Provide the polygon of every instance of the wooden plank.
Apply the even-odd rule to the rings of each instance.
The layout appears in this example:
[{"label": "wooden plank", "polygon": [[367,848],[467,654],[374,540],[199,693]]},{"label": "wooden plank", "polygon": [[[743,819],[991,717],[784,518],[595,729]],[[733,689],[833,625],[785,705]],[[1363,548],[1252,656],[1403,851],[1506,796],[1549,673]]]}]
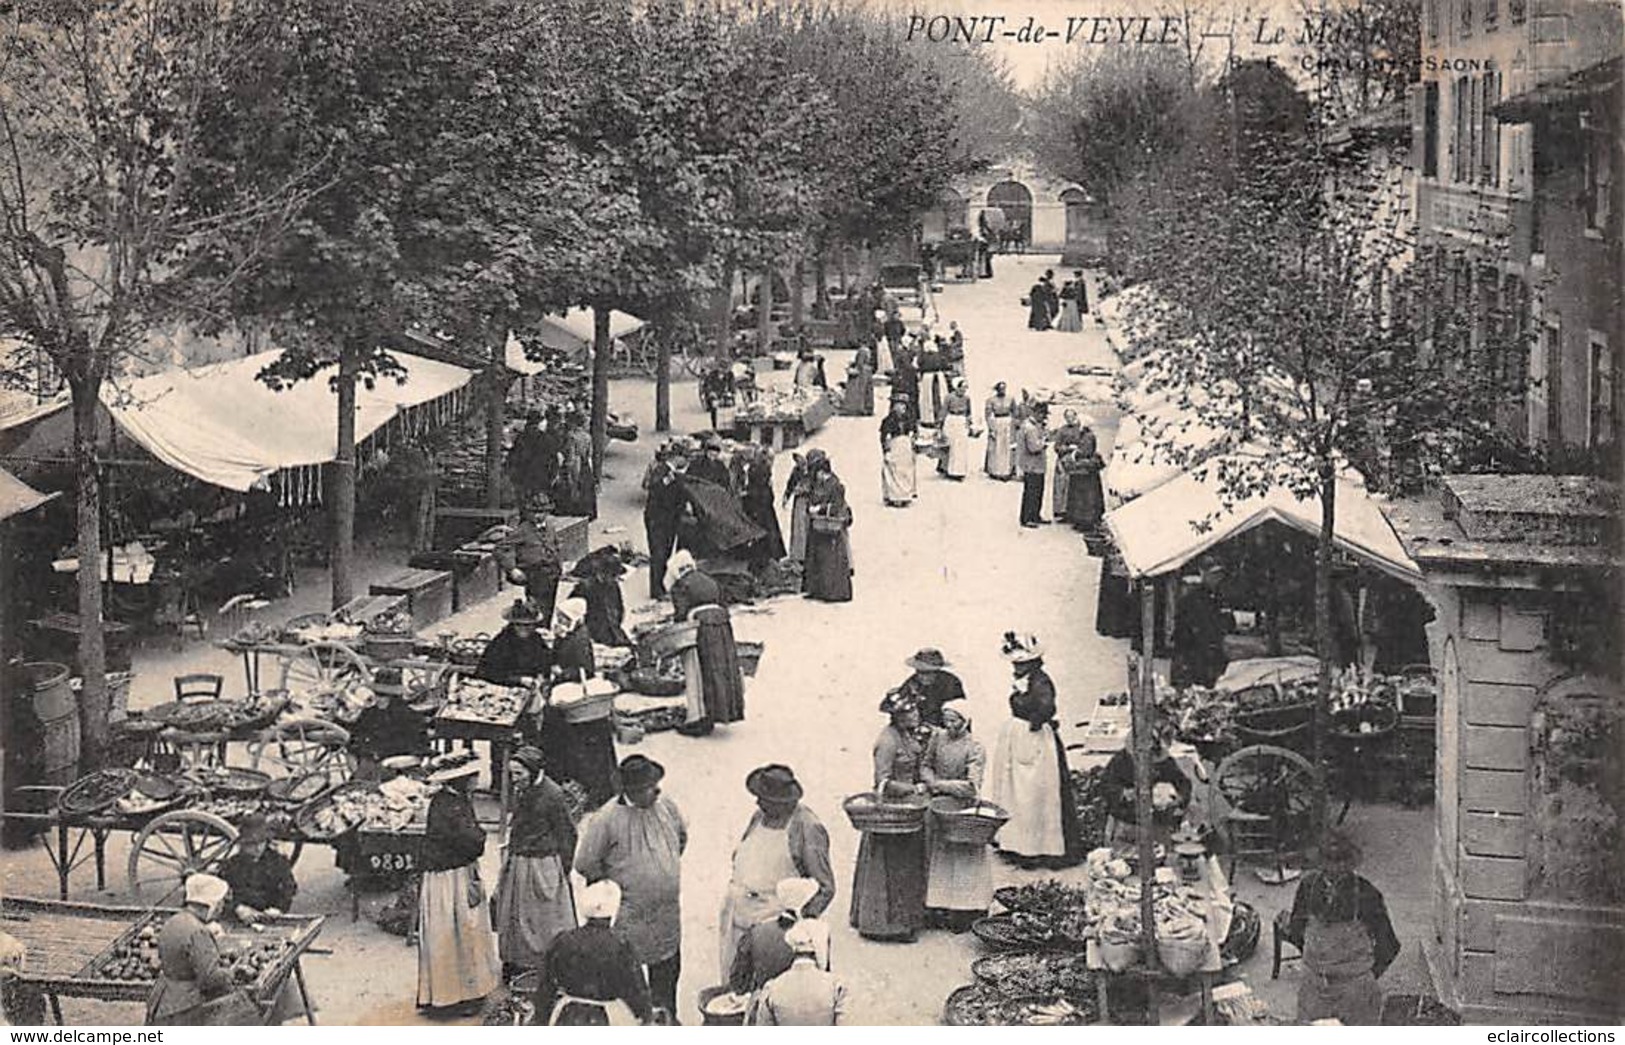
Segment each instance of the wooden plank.
[{"label": "wooden plank", "polygon": [[1537,690],[1534,686],[1485,682],[1468,682],[1465,687],[1463,702],[1463,712],[1466,723],[1473,725],[1527,726],[1534,704]]},{"label": "wooden plank", "polygon": [[1467,769],[1522,771],[1528,766],[1528,738],[1525,730],[1519,727],[1477,726],[1470,725],[1465,729],[1464,764]]},{"label": "wooden plank", "polygon": [[1609,1000],[1618,997],[1618,957],[1625,949],[1625,927],[1554,918],[1509,914],[1498,917],[1493,988],[1500,994],[1534,994],[1589,1001]]},{"label": "wooden plank", "polygon": [[1484,856],[1463,855],[1460,862],[1462,891],[1469,899],[1522,900],[1525,895],[1526,867],[1523,860]]},{"label": "wooden plank", "polygon": [[1462,843],[1465,850],[1474,855],[1522,858],[1526,854],[1526,820],[1523,816],[1494,813],[1469,813],[1462,816]]},{"label": "wooden plank", "polygon": [[1524,773],[1489,770],[1467,769],[1462,772],[1460,805],[1463,810],[1472,811],[1509,813],[1522,815],[1527,812],[1527,786]]}]

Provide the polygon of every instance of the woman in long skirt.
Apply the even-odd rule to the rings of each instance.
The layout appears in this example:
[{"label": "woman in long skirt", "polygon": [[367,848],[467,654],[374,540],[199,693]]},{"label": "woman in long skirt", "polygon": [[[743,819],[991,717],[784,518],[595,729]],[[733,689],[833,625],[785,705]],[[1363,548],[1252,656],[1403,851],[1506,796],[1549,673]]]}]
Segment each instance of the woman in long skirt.
[{"label": "woman in long skirt", "polygon": [[986,475],[1005,482],[1014,478],[1014,436],[1013,413],[1016,403],[1007,393],[1007,384],[1001,381],[995,385],[995,394],[987,400],[984,411],[987,434],[985,461]]},{"label": "woman in long skirt", "polygon": [[773,451],[761,444],[743,446],[735,453],[735,488],[739,493],[741,507],[746,517],[764,530],[766,535],[747,548],[748,560],[758,564],[784,559],[786,550],[775,508],[772,483]]},{"label": "woman in long skirt", "polygon": [[1024,864],[1056,867],[1074,864],[1082,857],[1075,806],[1064,749],[1055,722],[1056,707],[1054,685],[1042,666],[1042,649],[1035,636],[1006,632],[1003,653],[1012,662],[1015,678],[1009,702],[1012,717],[1006,720],[993,753],[988,798],[1011,814],[996,839],[1000,850]]},{"label": "woman in long skirt", "polygon": [[[959,933],[969,928],[971,922],[985,914],[992,899],[991,864],[988,845],[951,842],[934,830],[928,838],[927,908],[929,916]],[[970,733],[970,719],[952,707],[942,708],[943,729],[933,733],[925,748],[920,777],[933,795],[975,801],[982,787],[986,758],[985,748]]]},{"label": "woman in long skirt", "polygon": [[850,416],[870,416],[874,413],[873,390],[874,365],[872,351],[866,346],[860,346],[847,369],[846,380],[842,390],[840,414]]},{"label": "woman in long skirt", "polygon": [[[924,831],[907,834],[881,834],[865,831],[862,838],[857,859],[849,918],[851,925],[865,938],[911,941],[924,923],[927,863]],[[878,737],[874,747],[875,791],[885,800],[925,795],[926,789],[919,776],[923,747],[918,737],[920,722],[918,705],[908,694],[894,689],[879,708],[892,719]]]},{"label": "woman in long skirt", "polygon": [[941,431],[943,444],[942,473],[952,480],[963,480],[968,472],[970,453],[969,440],[971,435],[970,426],[971,401],[965,391],[965,381],[961,378],[955,380],[954,387],[944,404],[944,417]]},{"label": "woman in long skirt", "polygon": [[422,878],[420,891],[417,1006],[430,1009],[469,1008],[489,995],[501,983],[497,941],[492,929],[489,904],[479,876],[478,862],[486,840],[465,790],[478,773],[478,763],[470,756],[429,775],[430,782],[449,785],[431,799],[422,849]]},{"label": "woman in long skirt", "polygon": [[819,529],[809,529],[806,562],[803,575],[803,590],[808,597],[822,601],[851,601],[853,568],[848,534],[852,521],[852,513],[845,497],[844,486],[833,472],[826,455],[820,450],[812,450],[807,457],[808,466],[814,471],[808,499],[810,511],[820,519]]},{"label": "woman in long skirt", "polygon": [[910,418],[907,402],[894,396],[891,405],[891,410],[881,423],[880,436],[883,457],[882,482],[884,503],[889,507],[906,507],[917,497],[914,439],[917,428]]},{"label": "woman in long skirt", "polygon": [[1068,280],[1060,292],[1061,311],[1055,325],[1055,329],[1066,332],[1078,332],[1082,330],[1082,324],[1079,305],[1079,289],[1076,280]]},{"label": "woman in long skirt", "polygon": [[807,556],[809,527],[808,523],[809,499],[808,494],[812,484],[813,476],[804,457],[796,453],[793,457],[795,463],[786,484],[783,503],[790,507],[791,523],[787,556],[796,562],[804,562]]},{"label": "woman in long skirt", "polygon": [[1064,423],[1056,429],[1052,439],[1055,455],[1052,510],[1051,517],[1058,522],[1067,518],[1068,497],[1067,491],[1070,475],[1066,460],[1081,438],[1082,430],[1077,412],[1068,408],[1064,414]]},{"label": "woman in long skirt", "polygon": [[542,751],[527,745],[514,754],[509,764],[519,793],[495,901],[495,925],[504,969],[539,969],[554,937],[577,926],[576,913],[569,877],[577,835],[563,792],[544,772]]},{"label": "woman in long skirt", "polygon": [[1097,441],[1091,430],[1083,426],[1079,441],[1073,452],[1069,476],[1067,517],[1077,531],[1088,532],[1099,530],[1105,511],[1105,499],[1101,475],[1105,464],[1097,452]]}]

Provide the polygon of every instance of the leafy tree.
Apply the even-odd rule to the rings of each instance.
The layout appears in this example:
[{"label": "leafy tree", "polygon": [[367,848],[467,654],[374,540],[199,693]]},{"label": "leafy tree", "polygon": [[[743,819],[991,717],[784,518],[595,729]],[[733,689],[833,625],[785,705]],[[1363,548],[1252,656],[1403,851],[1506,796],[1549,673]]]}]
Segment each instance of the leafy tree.
[{"label": "leafy tree", "polygon": [[[310,190],[319,161],[287,166],[226,206],[200,211],[186,205],[191,189],[228,173],[231,159],[209,155],[207,109],[221,88],[222,71],[263,56],[265,42],[237,32],[231,6],[206,0],[59,0],[5,5],[5,63],[0,68],[0,137],[7,157],[0,181],[0,325],[44,354],[65,382],[72,400],[77,515],[79,658],[85,681],[80,700],[88,758],[99,759],[108,742],[102,595],[98,407],[104,384],[118,379],[144,348],[147,333],[179,313],[187,317],[218,307],[220,291],[249,271]],[[211,294],[190,283],[193,272],[229,257]]]}]

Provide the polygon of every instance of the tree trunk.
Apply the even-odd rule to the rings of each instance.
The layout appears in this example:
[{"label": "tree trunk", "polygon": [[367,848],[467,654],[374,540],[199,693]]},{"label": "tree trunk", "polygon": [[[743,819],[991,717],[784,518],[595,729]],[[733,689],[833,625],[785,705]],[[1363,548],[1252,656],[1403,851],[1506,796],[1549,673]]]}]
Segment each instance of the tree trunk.
[{"label": "tree trunk", "polygon": [[773,332],[771,315],[774,301],[773,286],[775,275],[775,268],[770,264],[763,268],[761,274],[760,291],[758,297],[757,330],[758,353],[767,356],[772,350]]},{"label": "tree trunk", "polygon": [[714,313],[713,317],[715,338],[714,349],[717,359],[726,362],[731,358],[731,309],[733,285],[736,269],[734,260],[730,257],[724,264],[722,275],[714,301]]},{"label": "tree trunk", "polygon": [[815,313],[827,319],[831,317],[831,313],[827,282],[828,270],[827,249],[821,244],[814,258],[815,304]]},{"label": "tree trunk", "polygon": [[340,351],[337,381],[337,445],[333,471],[333,494],[330,506],[332,532],[330,549],[331,605],[335,610],[354,598],[353,566],[356,489],[356,386],[362,343],[350,340]]},{"label": "tree trunk", "polygon": [[103,608],[101,502],[98,439],[99,379],[73,382],[74,452],[77,503],[76,510],[78,568],[79,664],[83,685],[79,698],[82,745],[82,766],[99,768],[103,765],[110,739]]},{"label": "tree trunk", "polygon": [[655,409],[655,432],[660,433],[670,432],[671,428],[671,394],[672,336],[675,325],[662,322],[654,333],[656,340]]},{"label": "tree trunk", "polygon": [[486,442],[485,448],[486,494],[487,507],[497,509],[502,507],[504,488],[504,449],[507,383],[504,379],[506,332],[505,327],[499,336],[495,334],[491,350],[491,365],[485,374]]},{"label": "tree trunk", "polygon": [[805,277],[805,263],[803,258],[798,254],[793,263],[790,290],[790,320],[793,327],[798,333],[802,332],[805,313],[804,291]]},{"label": "tree trunk", "polygon": [[[1156,867],[1153,821],[1153,779],[1152,754],[1155,712],[1156,685],[1155,666],[1156,600],[1152,578],[1141,578],[1137,587],[1140,600],[1141,628],[1141,647],[1135,684],[1131,694],[1132,735],[1136,818],[1139,825],[1137,850],[1140,868]],[[1140,901],[1143,961],[1148,970],[1158,969],[1155,927],[1155,889],[1144,889]],[[1156,989],[1147,992],[1152,1025],[1156,1025],[1157,1006]]]},{"label": "tree trunk", "polygon": [[838,255],[838,269],[843,296],[850,297],[851,293],[848,252],[848,245],[843,241],[840,245]]},{"label": "tree trunk", "polygon": [[609,367],[611,351],[610,324],[611,311],[609,307],[595,304],[593,308],[594,331],[592,369],[592,389],[590,423],[590,431],[592,446],[592,468],[595,481],[601,480],[607,437],[607,421],[609,390]]},{"label": "tree trunk", "polygon": [[1319,662],[1317,695],[1313,711],[1312,732],[1312,758],[1316,776],[1315,824],[1317,833],[1328,825],[1328,800],[1325,773],[1326,739],[1329,723],[1329,705],[1332,683],[1334,650],[1331,605],[1332,563],[1335,527],[1335,465],[1323,461],[1319,467],[1319,482],[1322,505],[1321,524],[1316,549],[1315,625],[1317,651]]}]

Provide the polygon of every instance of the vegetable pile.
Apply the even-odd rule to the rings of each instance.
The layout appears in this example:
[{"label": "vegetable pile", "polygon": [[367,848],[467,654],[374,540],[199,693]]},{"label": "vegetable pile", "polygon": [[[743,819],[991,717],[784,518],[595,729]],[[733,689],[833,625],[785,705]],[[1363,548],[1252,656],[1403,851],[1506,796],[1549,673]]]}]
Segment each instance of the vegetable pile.
[{"label": "vegetable pile", "polygon": [[1093,1017],[1093,1006],[1085,999],[1050,998],[1038,997],[1018,986],[1010,989],[1021,993],[1010,993],[1004,988],[982,983],[959,988],[948,999],[945,1013],[948,1024],[960,1026],[1025,1026],[1062,1025],[1075,1026],[1088,1023]]},{"label": "vegetable pile", "polygon": [[977,961],[973,967],[979,982],[986,987],[1007,995],[1031,995],[1063,997],[1078,1003],[1092,1004],[1096,988],[1095,977],[1087,967],[1087,960],[1083,954],[1003,953],[988,956]]},{"label": "vegetable pile", "polygon": [[495,724],[509,724],[515,721],[529,703],[531,695],[527,689],[499,685],[466,677],[459,680],[448,696],[446,703],[439,712],[440,718]]},{"label": "vegetable pile", "polygon": [[1086,850],[1097,848],[1104,844],[1108,819],[1103,766],[1097,766],[1084,771],[1072,770],[1071,780],[1077,813],[1077,822],[1081,845]]}]

